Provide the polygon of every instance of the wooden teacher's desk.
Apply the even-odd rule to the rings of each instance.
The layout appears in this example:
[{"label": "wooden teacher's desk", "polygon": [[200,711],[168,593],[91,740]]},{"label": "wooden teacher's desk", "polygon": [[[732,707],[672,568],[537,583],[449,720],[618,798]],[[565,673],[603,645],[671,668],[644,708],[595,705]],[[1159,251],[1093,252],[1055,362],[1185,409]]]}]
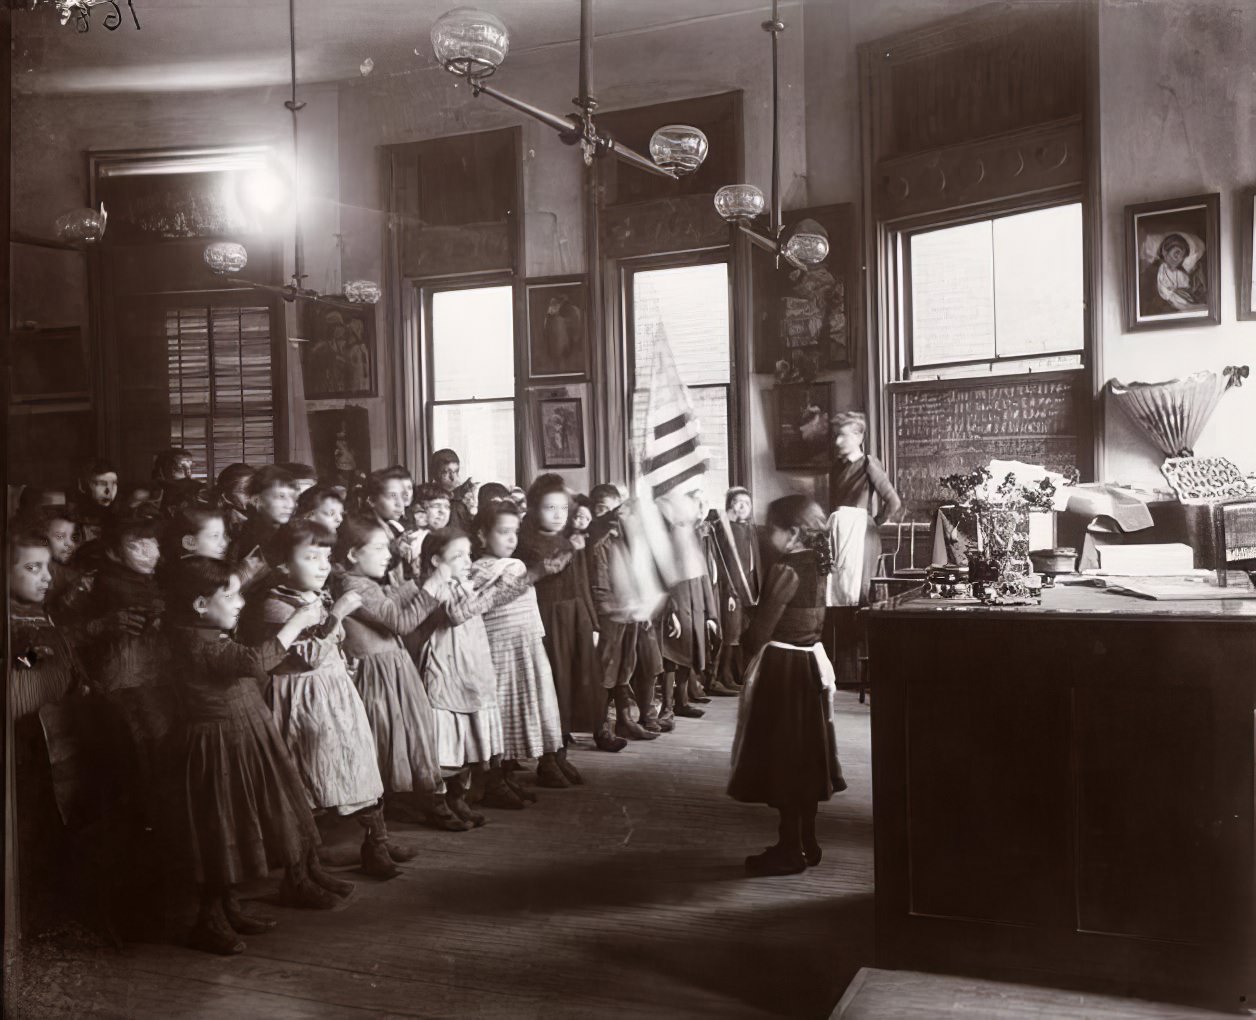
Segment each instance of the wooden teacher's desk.
[{"label": "wooden teacher's desk", "polygon": [[1154,602],[1089,588],[1048,588],[1040,606],[990,608],[909,595],[872,609],[869,617],[878,966],[1116,983],[1132,995],[1164,990],[1238,1008],[1243,996],[1256,1003],[1254,748],[1256,697],[1256,601]]}]

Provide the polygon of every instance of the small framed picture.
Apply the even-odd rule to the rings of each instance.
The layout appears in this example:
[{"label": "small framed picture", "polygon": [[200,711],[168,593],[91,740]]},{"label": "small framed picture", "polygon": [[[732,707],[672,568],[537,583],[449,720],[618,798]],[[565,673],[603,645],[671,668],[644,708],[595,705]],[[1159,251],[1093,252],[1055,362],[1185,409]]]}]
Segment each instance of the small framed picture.
[{"label": "small framed picture", "polygon": [[528,334],[527,357],[527,374],[531,380],[567,379],[578,380],[587,378],[589,371],[589,348],[587,322],[587,285],[583,276],[550,278],[527,282],[526,286]]},{"label": "small framed picture", "polygon": [[775,387],[777,418],[774,445],[776,468],[780,470],[828,470],[833,459],[831,419],[833,413],[831,384],[827,383],[779,385]]},{"label": "small framed picture", "polygon": [[1127,280],[1125,288],[1126,326],[1128,331],[1218,324],[1220,320],[1219,253],[1219,193],[1125,207]]},{"label": "small framed picture", "polygon": [[1240,267],[1238,276],[1239,290],[1237,309],[1237,319],[1242,320],[1256,320],[1256,288],[1253,284],[1256,268],[1253,254],[1256,249],[1256,188],[1246,189],[1241,196],[1239,225],[1240,235]]},{"label": "small framed picture", "polygon": [[310,411],[307,416],[314,465],[319,478],[350,487],[371,472],[370,422],[367,407],[349,405],[341,408]]},{"label": "small framed picture", "polygon": [[376,355],[375,338],[375,307],[370,305],[358,307],[338,306],[309,300],[303,308],[301,358],[305,399],[312,400],[374,396],[375,389]]},{"label": "small framed picture", "polygon": [[585,466],[584,424],[581,400],[577,397],[542,398],[538,401],[539,427],[542,449],[541,467],[546,469],[559,468],[581,468]]}]

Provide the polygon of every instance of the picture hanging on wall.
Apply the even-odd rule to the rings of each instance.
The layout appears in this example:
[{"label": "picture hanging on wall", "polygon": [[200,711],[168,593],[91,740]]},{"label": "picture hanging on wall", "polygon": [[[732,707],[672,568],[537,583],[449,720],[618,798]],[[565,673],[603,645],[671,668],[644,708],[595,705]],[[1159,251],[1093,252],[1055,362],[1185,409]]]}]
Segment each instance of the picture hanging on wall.
[{"label": "picture hanging on wall", "polygon": [[858,286],[854,270],[854,206],[848,203],[796,211],[785,215],[786,237],[791,227],[806,218],[816,221],[827,232],[830,248],[826,260],[804,272],[783,261],[778,269],[772,256],[755,250],[754,259],[756,316],[755,372],[774,373],[780,383],[809,383],[819,372],[846,367],[853,363],[855,316],[853,303]]},{"label": "picture hanging on wall", "polygon": [[587,287],[583,276],[542,279],[529,282],[526,287],[528,333],[527,372],[530,379],[584,379],[589,375],[589,348],[587,324]]},{"label": "picture hanging on wall", "polygon": [[1127,279],[1125,288],[1126,326],[1128,331],[1218,324],[1220,320],[1219,288],[1219,194],[1210,194],[1125,207]]},{"label": "picture hanging on wall", "polygon": [[585,466],[584,426],[581,400],[577,398],[562,397],[540,399],[538,403],[539,425],[542,452],[541,465],[542,469],[567,468],[581,468]]},{"label": "picture hanging on wall", "polygon": [[365,407],[351,405],[340,408],[312,411],[308,413],[308,420],[311,448],[315,468],[319,478],[350,487],[371,472],[371,454],[369,413]]},{"label": "picture hanging on wall", "polygon": [[305,399],[312,400],[335,398],[374,396],[376,368],[375,321],[375,306],[349,307],[307,302],[302,312],[302,331],[301,358]]},{"label": "picture hanging on wall", "polygon": [[1256,287],[1253,282],[1256,271],[1256,262],[1252,256],[1256,247],[1256,188],[1245,190],[1241,197],[1239,229],[1241,254],[1238,278],[1239,292],[1237,307],[1237,319],[1242,320],[1256,320]]},{"label": "picture hanging on wall", "polygon": [[833,413],[831,384],[826,383],[779,385],[775,388],[777,419],[774,440],[775,461],[777,470],[829,470],[833,456],[831,418]]}]

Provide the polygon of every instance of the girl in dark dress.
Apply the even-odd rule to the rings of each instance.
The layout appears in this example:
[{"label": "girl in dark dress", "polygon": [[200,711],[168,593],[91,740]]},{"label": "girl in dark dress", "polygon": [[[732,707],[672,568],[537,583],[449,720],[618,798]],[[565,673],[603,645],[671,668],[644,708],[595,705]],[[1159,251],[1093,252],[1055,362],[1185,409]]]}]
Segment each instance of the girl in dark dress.
[{"label": "girl in dark dress", "polygon": [[728,792],[735,800],[772,805],[780,814],[778,844],[745,860],[747,872],[753,876],[796,874],[819,863],[822,855],[815,831],[817,804],[846,787],[838,761],[832,723],[833,672],[820,640],[824,614],[825,579],[829,569],[828,538],[821,509],[806,496],[794,495],[773,501],[767,511],[768,539],[780,556],[768,574],[754,618],[742,641],[750,657],[741,697]]},{"label": "girl in dark dress", "polygon": [[255,648],[244,647],[230,637],[245,601],[231,563],[196,555],[180,561],[169,576],[170,622],[186,725],[186,746],[182,772],[186,795],[184,823],[194,874],[202,889],[200,912],[190,940],[193,947],[230,956],[246,948],[237,934],[261,934],[276,926],[273,919],[245,914],[231,889],[240,883],[267,876],[273,867],[287,868],[279,897],[287,905],[329,910],[354,887],[322,872],[314,849],[319,839],[303,786],[260,694],[260,681],[281,662],[300,633],[321,620],[321,603],[315,602],[295,612],[272,638]]}]

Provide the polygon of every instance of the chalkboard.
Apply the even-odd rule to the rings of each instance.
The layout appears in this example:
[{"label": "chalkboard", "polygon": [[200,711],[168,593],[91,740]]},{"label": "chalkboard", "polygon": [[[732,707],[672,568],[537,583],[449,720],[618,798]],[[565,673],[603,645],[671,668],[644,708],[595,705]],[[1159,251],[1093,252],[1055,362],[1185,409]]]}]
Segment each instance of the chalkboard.
[{"label": "chalkboard", "polygon": [[1084,372],[1061,372],[1032,377],[899,384],[891,389],[891,460],[897,490],[910,510],[935,506],[949,498],[939,483],[943,476],[973,469],[995,459],[1020,460],[1061,472],[1075,466],[1084,470],[1089,457],[1080,447],[1088,443],[1088,402],[1084,397]]}]

